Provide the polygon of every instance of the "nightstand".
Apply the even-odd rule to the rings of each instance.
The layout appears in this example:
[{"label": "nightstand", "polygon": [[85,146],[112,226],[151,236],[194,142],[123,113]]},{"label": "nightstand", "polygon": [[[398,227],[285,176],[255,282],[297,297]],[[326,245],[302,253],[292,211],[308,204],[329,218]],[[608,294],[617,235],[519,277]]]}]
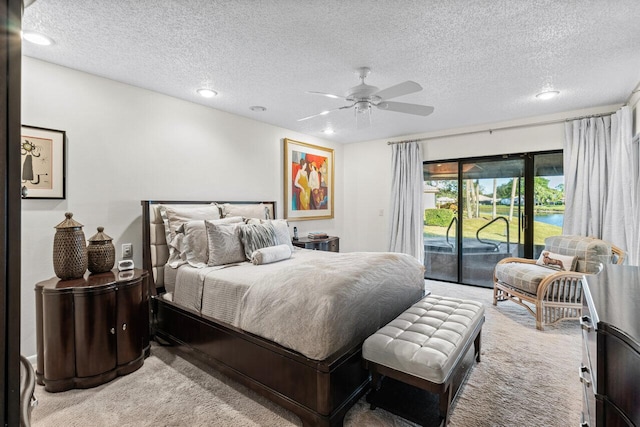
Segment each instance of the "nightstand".
[{"label": "nightstand", "polygon": [[300,238],[297,240],[292,240],[292,244],[297,247],[308,249],[335,252],[339,252],[339,237],[333,236],[328,236],[330,237],[319,239]]},{"label": "nightstand", "polygon": [[36,381],[48,391],[59,392],[74,388],[90,388],[135,371],[143,365],[145,355],[149,355],[149,305],[148,274],[145,270],[136,269],[120,272],[116,270],[98,274],[85,274],[84,278],[60,281],[57,277],[35,284],[36,300],[37,364]]}]

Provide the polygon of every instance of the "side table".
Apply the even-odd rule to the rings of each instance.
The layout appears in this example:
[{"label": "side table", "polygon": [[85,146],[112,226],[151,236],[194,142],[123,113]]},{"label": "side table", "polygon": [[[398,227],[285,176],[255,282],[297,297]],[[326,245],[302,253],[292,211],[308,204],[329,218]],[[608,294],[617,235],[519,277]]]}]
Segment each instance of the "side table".
[{"label": "side table", "polygon": [[120,272],[116,270],[98,274],[85,274],[84,278],[69,280],[51,279],[37,283],[35,287],[36,299],[37,362],[36,377],[38,384],[45,386],[45,390],[52,392],[64,391],[73,388],[90,388],[107,382],[120,375],[125,375],[141,367],[145,356],[149,354],[149,304],[148,273],[141,269]]},{"label": "side table", "polygon": [[306,237],[302,237],[296,240],[292,240],[292,244],[297,247],[308,249],[335,252],[339,252],[339,237],[334,236],[330,236],[326,238],[316,239],[311,239]]}]

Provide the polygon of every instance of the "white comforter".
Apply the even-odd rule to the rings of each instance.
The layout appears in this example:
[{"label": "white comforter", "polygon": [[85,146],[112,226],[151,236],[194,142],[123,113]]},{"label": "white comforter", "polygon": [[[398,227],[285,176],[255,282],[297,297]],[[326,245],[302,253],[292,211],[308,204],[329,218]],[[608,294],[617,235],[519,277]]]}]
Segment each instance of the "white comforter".
[{"label": "white comforter", "polygon": [[217,292],[230,293],[230,275],[238,277],[239,283],[233,287],[238,302],[229,302],[217,308],[217,312],[225,312],[226,321],[246,331],[266,338],[298,352],[311,359],[322,360],[339,350],[356,344],[390,321],[421,297],[424,289],[423,266],[414,258],[400,253],[338,253],[303,250],[295,250],[291,259],[267,265],[253,265],[245,262],[238,266],[215,270],[205,269],[190,275],[196,290],[187,294],[180,292],[180,273],[176,287],[176,302],[209,315],[209,299]]}]

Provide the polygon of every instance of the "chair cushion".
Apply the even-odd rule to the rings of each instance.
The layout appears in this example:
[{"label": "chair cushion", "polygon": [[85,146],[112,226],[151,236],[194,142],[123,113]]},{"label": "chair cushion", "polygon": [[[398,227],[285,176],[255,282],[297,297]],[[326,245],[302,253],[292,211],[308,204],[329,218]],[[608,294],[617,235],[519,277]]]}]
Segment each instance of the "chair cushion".
[{"label": "chair cushion", "polygon": [[579,272],[593,274],[598,272],[600,264],[609,264],[613,262],[612,256],[611,247],[607,242],[591,237],[563,235],[549,237],[545,239],[545,250],[567,256],[577,256],[578,260],[576,270]]},{"label": "chair cushion", "polygon": [[519,290],[535,295],[540,284],[543,279],[550,275],[558,272],[558,270],[534,264],[511,262],[512,263],[497,264],[495,270],[496,279],[501,282]]}]

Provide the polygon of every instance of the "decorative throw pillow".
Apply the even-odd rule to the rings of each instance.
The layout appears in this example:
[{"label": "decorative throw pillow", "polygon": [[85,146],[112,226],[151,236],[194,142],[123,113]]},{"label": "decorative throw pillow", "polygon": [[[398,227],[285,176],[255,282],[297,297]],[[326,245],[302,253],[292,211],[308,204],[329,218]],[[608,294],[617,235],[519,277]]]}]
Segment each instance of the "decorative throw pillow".
[{"label": "decorative throw pillow", "polygon": [[[192,267],[201,268],[208,266],[209,256],[209,240],[205,220],[192,220],[181,225],[178,229],[177,236],[184,235],[182,247],[182,258],[188,262]],[[209,221],[214,224],[229,224],[242,222],[242,217],[230,217],[221,219]]]},{"label": "decorative throw pillow", "polygon": [[536,264],[559,270],[568,271],[575,271],[576,266],[577,262],[577,256],[568,256],[554,253],[549,251],[543,250],[540,256],[536,262]]},{"label": "decorative throw pillow", "polygon": [[262,220],[261,223],[269,223],[273,225],[276,237],[276,244],[281,245],[283,244],[288,246],[292,252],[294,249],[289,231],[288,221],[281,219],[277,220]]},{"label": "decorative throw pillow", "polygon": [[229,224],[216,224],[215,221],[205,221],[208,239],[208,266],[214,266],[240,262],[245,261],[245,254],[242,242],[239,233],[241,222]]},{"label": "decorative throw pillow", "polygon": [[290,247],[283,244],[274,246],[262,248],[254,251],[251,258],[251,262],[255,265],[267,264],[291,258],[292,253]]},{"label": "decorative throw pillow", "polygon": [[268,206],[262,203],[258,204],[235,204],[225,203],[221,205],[222,217],[233,216],[241,216],[247,218],[270,219]]},{"label": "decorative throw pillow", "polygon": [[276,237],[274,227],[269,223],[262,224],[243,224],[239,225],[240,235],[244,249],[245,255],[247,260],[251,260],[251,256],[255,250],[276,245]]}]

